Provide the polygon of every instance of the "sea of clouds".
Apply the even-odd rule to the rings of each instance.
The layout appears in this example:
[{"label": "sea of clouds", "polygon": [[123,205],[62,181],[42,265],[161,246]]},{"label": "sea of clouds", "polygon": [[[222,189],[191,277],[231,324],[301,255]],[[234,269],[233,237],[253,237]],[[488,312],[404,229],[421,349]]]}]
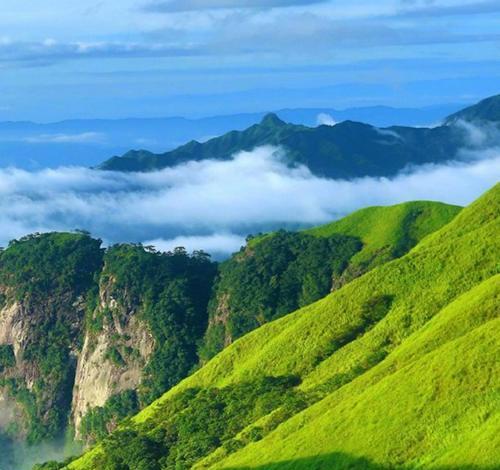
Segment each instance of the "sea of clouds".
[{"label": "sea of clouds", "polygon": [[6,246],[10,240],[34,232],[85,229],[108,244],[125,241],[152,244],[164,251],[182,245],[189,250],[202,249],[220,257],[240,249],[247,234],[283,227],[294,227],[325,223],[365,206],[392,204],[410,200],[436,200],[465,206],[497,182],[500,175],[500,148],[494,148],[469,154],[467,159],[444,165],[430,165],[409,170],[393,178],[363,178],[350,181],[331,180],[315,176],[305,167],[289,168],[283,162],[281,149],[262,147],[250,152],[241,152],[229,161],[209,161],[193,162],[151,173],[118,173],[71,167],[30,172],[18,169],[0,169],[0,246]]}]

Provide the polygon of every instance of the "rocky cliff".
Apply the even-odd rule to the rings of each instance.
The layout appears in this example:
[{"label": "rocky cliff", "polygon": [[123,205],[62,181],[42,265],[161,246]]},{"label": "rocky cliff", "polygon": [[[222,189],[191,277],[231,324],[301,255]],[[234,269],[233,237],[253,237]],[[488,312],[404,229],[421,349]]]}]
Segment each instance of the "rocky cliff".
[{"label": "rocky cliff", "polygon": [[99,290],[99,304],[92,314],[95,318],[104,312],[109,312],[109,317],[104,318],[102,328],[98,332],[87,328],[84,334],[83,346],[78,360],[73,391],[72,408],[72,420],[76,433],[76,439],[83,437],[80,428],[82,418],[91,410],[97,407],[104,407],[107,401],[113,396],[127,390],[137,390],[141,382],[144,368],[153,352],[154,346],[154,339],[146,323],[138,318],[138,312],[135,308],[127,311],[125,306],[121,304],[119,299],[114,298],[108,283],[101,283]]},{"label": "rocky cliff", "polygon": [[[0,253],[0,434],[34,443],[60,436],[69,426],[77,437],[90,442],[104,430],[111,430],[124,412],[135,412],[140,404],[147,403],[186,374],[196,363],[196,345],[206,328],[206,310],[216,267],[203,253],[191,256],[181,249],[171,253],[160,253],[133,245],[120,245],[103,250],[99,241],[84,233],[70,234],[51,233],[30,236],[14,242]],[[131,403],[116,407],[116,396]]]}]

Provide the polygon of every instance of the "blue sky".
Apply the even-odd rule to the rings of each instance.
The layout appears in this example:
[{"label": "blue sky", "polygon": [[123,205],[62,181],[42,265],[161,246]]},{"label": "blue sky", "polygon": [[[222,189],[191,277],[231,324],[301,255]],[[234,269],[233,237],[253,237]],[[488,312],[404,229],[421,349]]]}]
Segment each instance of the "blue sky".
[{"label": "blue sky", "polygon": [[294,107],[326,106],[339,108],[376,104],[403,106],[421,106],[444,103],[469,103],[500,91],[500,0],[444,0],[249,0],[82,0],[78,2],[63,0],[2,0],[0,15],[0,120],[26,120],[49,121],[70,118],[185,115],[198,116]]}]

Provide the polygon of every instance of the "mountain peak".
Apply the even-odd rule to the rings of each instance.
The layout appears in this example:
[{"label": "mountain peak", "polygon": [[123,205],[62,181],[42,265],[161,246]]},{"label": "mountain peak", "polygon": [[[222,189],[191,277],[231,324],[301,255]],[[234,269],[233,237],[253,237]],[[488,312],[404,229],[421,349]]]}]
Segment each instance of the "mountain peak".
[{"label": "mountain peak", "polygon": [[277,114],[273,113],[269,113],[264,116],[264,117],[259,125],[271,127],[282,126],[286,124],[284,121],[279,118]]}]

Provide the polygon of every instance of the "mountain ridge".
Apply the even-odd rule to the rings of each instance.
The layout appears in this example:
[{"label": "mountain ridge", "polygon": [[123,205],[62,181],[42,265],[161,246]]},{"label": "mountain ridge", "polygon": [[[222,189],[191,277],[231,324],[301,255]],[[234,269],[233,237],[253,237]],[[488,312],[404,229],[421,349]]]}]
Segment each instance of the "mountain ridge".
[{"label": "mountain ridge", "polygon": [[[431,163],[442,163],[455,159],[459,150],[470,146],[466,130],[456,124],[458,118],[448,118],[443,125],[433,128],[416,128],[400,126],[381,128],[349,120],[343,121],[335,125],[321,125],[315,128],[287,123],[273,113],[268,113],[260,122],[242,131],[233,131],[202,143],[194,141],[162,154],[156,154],[143,150],[128,152],[120,157],[115,156],[99,165],[97,169],[117,171],[152,171],[188,162],[208,159],[227,160],[242,151],[250,151],[257,147],[267,145],[284,148],[284,160],[291,166],[304,165],[315,175],[331,178],[349,179],[367,176],[393,176],[407,167]],[[484,116],[485,120],[499,117],[487,110],[495,106],[500,97],[493,97],[463,110],[454,116]]]}]

